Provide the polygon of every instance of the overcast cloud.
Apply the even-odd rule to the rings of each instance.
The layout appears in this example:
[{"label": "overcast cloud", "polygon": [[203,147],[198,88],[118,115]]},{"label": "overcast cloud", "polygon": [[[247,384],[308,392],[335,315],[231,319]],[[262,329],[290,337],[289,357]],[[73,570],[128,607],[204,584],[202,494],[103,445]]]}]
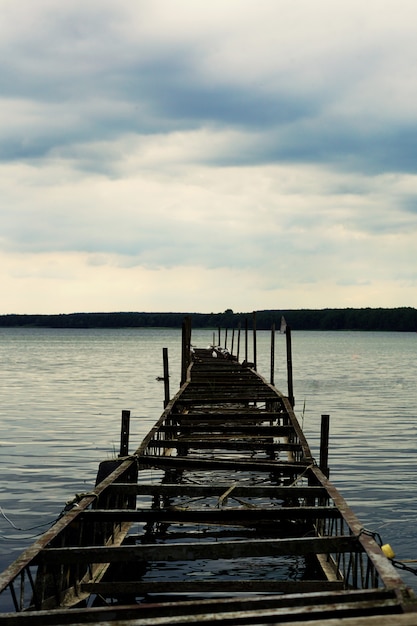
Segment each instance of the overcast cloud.
[{"label": "overcast cloud", "polygon": [[417,306],[417,10],[416,0],[339,0],[136,0],[33,0],[0,0],[0,115],[0,274],[5,293],[0,313],[53,313],[81,311],[246,311],[269,308],[380,307]]}]

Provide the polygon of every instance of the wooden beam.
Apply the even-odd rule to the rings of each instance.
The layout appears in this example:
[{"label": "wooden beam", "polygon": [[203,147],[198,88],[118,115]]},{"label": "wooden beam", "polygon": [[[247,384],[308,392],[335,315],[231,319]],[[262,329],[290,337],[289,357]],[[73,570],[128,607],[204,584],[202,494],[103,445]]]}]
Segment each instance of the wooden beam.
[{"label": "wooden beam", "polygon": [[228,471],[250,471],[274,473],[288,472],[289,473],[301,473],[310,467],[310,463],[294,463],[279,461],[265,461],[253,459],[248,461],[234,460],[225,460],[155,455],[139,455],[138,460],[139,466],[143,468],[148,467],[158,467],[162,469],[170,468],[179,470],[198,469],[209,470],[218,469]]},{"label": "wooden beam", "polygon": [[237,524],[235,525],[256,524],[271,522],[312,521],[319,519],[339,519],[342,515],[336,507],[307,506],[275,507],[259,507],[247,508],[239,507],[191,509],[173,506],[172,508],[155,508],[131,510],[127,509],[116,509],[110,510],[92,509],[82,512],[81,519],[91,522],[143,522],[186,523]]},{"label": "wooden beam", "polygon": [[223,420],[221,423],[217,424],[212,423],[208,424],[199,423],[191,425],[186,425],[182,423],[177,425],[162,426],[159,430],[161,432],[179,434],[200,434],[204,433],[232,435],[236,433],[242,436],[257,435],[262,434],[263,436],[284,437],[288,437],[289,434],[294,432],[293,428],[289,426],[272,426],[260,424],[250,425],[236,423],[236,424],[229,423],[225,424]]},{"label": "wooden beam", "polygon": [[235,434],[229,438],[225,438],[212,436],[205,439],[197,438],[184,438],[160,440],[150,440],[149,447],[164,449],[168,449],[172,448],[176,449],[180,448],[211,449],[255,450],[262,450],[270,452],[289,451],[298,451],[302,450],[301,444],[291,443],[274,443],[271,441],[267,441],[260,435],[251,440],[247,437],[238,438]]},{"label": "wooden beam", "polygon": [[250,593],[303,593],[322,592],[343,589],[343,581],[311,580],[269,580],[265,578],[261,580],[248,579],[242,580],[231,579],[180,581],[137,581],[116,583],[112,582],[85,583],[80,585],[81,591],[105,595],[110,595],[126,594],[139,595],[167,593],[196,593],[204,591],[203,593],[224,592],[227,588],[227,592]]},{"label": "wooden beam", "polygon": [[[164,483],[156,484],[149,484],[141,483],[137,484],[123,483],[114,484],[108,487],[108,491],[122,492],[132,495],[162,495],[171,496],[208,497],[212,496],[217,497],[221,496],[231,485],[218,483],[209,485],[177,483],[173,484]],[[240,497],[255,497],[283,499],[290,498],[327,498],[328,496],[326,489],[320,486],[285,486],[265,485],[262,484],[258,485],[236,485],[233,491],[233,495]]]},{"label": "wooden beam", "polygon": [[259,557],[284,556],[290,555],[299,556],[317,553],[323,554],[361,551],[357,538],[352,536],[307,538],[248,540],[244,542],[207,542],[166,544],[134,545],[128,545],[116,547],[99,547],[95,546],[52,548],[44,549],[36,560],[41,563],[70,564],[109,563],[146,561],[192,561],[200,559],[229,559]]}]

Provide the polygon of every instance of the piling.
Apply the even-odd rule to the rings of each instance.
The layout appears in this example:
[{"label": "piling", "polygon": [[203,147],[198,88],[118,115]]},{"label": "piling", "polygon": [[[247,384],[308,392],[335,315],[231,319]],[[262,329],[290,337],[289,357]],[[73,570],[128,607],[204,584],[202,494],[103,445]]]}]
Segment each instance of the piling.
[{"label": "piling", "polygon": [[164,390],[164,409],[169,402],[170,398],[169,370],[168,349],[163,347],[163,368]]},{"label": "piling", "polygon": [[273,386],[274,384],[275,362],[275,323],[273,323],[271,329],[271,340],[270,361],[270,382]]},{"label": "piling", "polygon": [[129,441],[130,425],[130,410],[122,410],[121,425],[120,450],[119,457],[128,456]]},{"label": "piling", "polygon": [[321,425],[320,448],[320,459],[319,464],[320,468],[324,475],[328,478],[329,476],[328,456],[329,454],[329,434],[330,416],[324,413],[321,417]]},{"label": "piling", "polygon": [[256,317],[256,313],[254,310],[253,315],[253,365],[255,372],[257,369],[257,338]]},{"label": "piling", "polygon": [[291,329],[287,324],[286,331],[286,342],[287,364],[287,373],[288,395],[289,401],[292,407],[294,407],[295,403],[293,388],[293,377],[292,354]]}]

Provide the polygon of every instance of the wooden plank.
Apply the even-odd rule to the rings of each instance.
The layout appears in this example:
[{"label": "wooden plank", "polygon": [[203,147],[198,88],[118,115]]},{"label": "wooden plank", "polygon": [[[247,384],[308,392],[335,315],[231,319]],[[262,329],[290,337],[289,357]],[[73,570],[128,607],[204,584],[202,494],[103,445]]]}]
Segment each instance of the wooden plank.
[{"label": "wooden plank", "polygon": [[248,402],[252,403],[257,402],[263,402],[273,401],[275,398],[274,394],[268,392],[260,389],[259,392],[230,392],[227,394],[220,394],[212,395],[207,393],[206,395],[199,394],[193,395],[189,394],[182,396],[178,403],[181,405],[191,405],[195,406],[204,405],[220,405],[224,403],[243,403]]},{"label": "wooden plank", "polygon": [[210,470],[240,471],[278,473],[301,473],[310,467],[310,463],[295,463],[285,462],[281,460],[277,461],[264,461],[255,459],[249,460],[231,460],[210,459],[154,455],[139,455],[138,460],[139,466],[146,467],[158,467],[162,469],[169,468],[181,470],[195,469]]},{"label": "wooden plank", "polygon": [[251,425],[235,424],[237,425],[225,424],[223,420],[221,424],[204,424],[200,423],[189,425],[180,424],[171,426],[162,426],[158,431],[164,433],[172,433],[181,435],[192,434],[199,434],[206,433],[232,435],[236,433],[242,436],[260,435],[260,432],[263,436],[282,437],[287,437],[294,432],[294,428],[287,426],[266,426],[262,424]]},{"label": "wooden plank", "polygon": [[361,551],[357,539],[351,536],[341,536],[337,537],[324,537],[316,538],[306,537],[286,539],[270,539],[250,540],[243,542],[209,542],[138,545],[130,545],[111,547],[99,547],[95,546],[79,547],[47,548],[39,556],[36,562],[43,563],[68,564],[108,563],[146,561],[192,561],[200,559],[229,559],[278,556],[302,556],[317,553],[323,554]]},{"label": "wooden plank", "polygon": [[302,450],[301,444],[289,443],[273,443],[269,441],[265,441],[261,436],[255,437],[255,441],[251,441],[246,438],[238,438],[234,435],[232,439],[216,438],[212,436],[206,439],[194,438],[186,438],[159,440],[152,439],[149,443],[149,447],[164,449],[174,448],[175,449],[185,448],[206,449],[221,449],[246,450],[254,451],[255,450],[261,450],[270,452],[289,451],[298,451]]},{"label": "wooden plank", "polygon": [[109,510],[91,509],[83,512],[81,518],[90,522],[138,522],[195,523],[234,524],[238,525],[268,522],[311,521],[319,519],[339,519],[342,515],[336,507],[317,506],[265,507],[257,507],[247,508],[241,507],[205,508],[187,508],[173,506],[169,508],[153,508],[132,510],[128,509],[115,509]]},{"label": "wooden plank", "polygon": [[[374,594],[376,615],[370,615],[369,605],[373,602],[369,594],[355,599],[349,597],[349,592],[322,593],[293,594],[286,596],[241,597],[228,600],[220,598],[192,601],[183,599],[176,602],[156,602],[126,606],[114,604],[110,606],[89,608],[75,608],[70,611],[61,610],[12,614],[8,613],[1,616],[5,624],[17,624],[21,626],[50,626],[58,624],[73,626],[86,623],[107,624],[115,622],[120,625],[137,624],[142,626],[160,624],[184,624],[193,623],[194,616],[200,617],[200,623],[224,623],[259,624],[271,623],[290,624],[294,626],[316,626],[323,624],[330,626],[375,626],[416,626],[416,613],[400,614],[391,597],[383,594]],[[361,609],[366,609],[361,616]],[[333,609],[333,616],[329,614]]]},{"label": "wooden plank", "polygon": [[[213,412],[212,416],[205,413],[198,417],[195,415],[188,418],[183,418],[177,423],[180,428],[189,426],[190,427],[199,426],[204,427],[211,426],[215,426],[216,428],[224,426],[227,427],[240,427],[245,424],[249,426],[256,427],[262,426],[262,424],[274,425],[275,419],[260,415],[253,415],[249,413],[235,418],[232,416],[218,418],[217,413]],[[287,428],[287,432],[278,433],[278,436],[282,434],[282,435],[294,433],[295,429],[291,424],[283,428]]]},{"label": "wooden plank", "polygon": [[106,582],[94,582],[81,584],[80,588],[82,592],[86,592],[107,595],[131,594],[140,595],[160,593],[201,593],[203,589],[205,593],[224,592],[226,588],[228,592],[247,593],[307,593],[340,590],[344,589],[342,581],[310,580],[270,580],[264,578],[260,580],[248,579],[223,579],[209,580],[205,579],[189,581],[172,581],[168,580],[154,581]]},{"label": "wooden plank", "polygon": [[[345,593],[337,592],[337,595],[328,592],[320,595],[333,604],[326,604],[320,602],[312,607],[309,601],[306,607],[302,606],[299,593],[290,595],[298,604],[290,603],[287,609],[284,603],[286,596],[236,598],[228,601],[218,598],[212,600],[198,599],[197,601],[181,600],[177,602],[158,602],[128,606],[118,605],[88,608],[75,608],[70,611],[62,610],[22,613],[8,613],[1,616],[5,624],[24,626],[52,626],[59,624],[70,626],[77,626],[90,623],[107,625],[113,623],[123,625],[154,626],[158,624],[188,624],[193,623],[194,616],[199,618],[200,623],[245,624],[259,625],[267,623],[277,623],[294,626],[317,626],[322,623],[328,626],[397,626],[416,626],[416,613],[400,614],[390,598],[378,598],[375,604],[376,615],[371,615],[369,607],[371,601],[349,601]],[[315,598],[320,594],[305,594],[304,600]],[[333,609],[333,615],[329,614]]]},{"label": "wooden plank", "polygon": [[[231,485],[230,483],[208,485],[179,483],[170,484],[166,483],[152,484],[138,483],[140,484],[120,483],[111,485],[108,489],[110,491],[121,492],[133,495],[155,495],[200,497],[208,497],[212,496],[217,497],[221,496]],[[328,497],[326,489],[320,486],[289,486],[267,485],[262,484],[256,485],[245,485],[235,484],[232,494],[238,497],[273,498],[280,499],[296,498],[324,498]]]},{"label": "wooden plank", "polygon": [[[246,409],[236,407],[232,410],[226,411],[226,407],[222,407],[217,410],[207,411],[209,410],[202,410],[198,412],[174,413],[169,417],[175,421],[187,421],[211,419],[217,418],[221,423],[234,422],[239,422],[248,418],[265,421],[273,421],[281,419],[285,417],[285,413],[281,412],[261,410],[261,409],[254,407]],[[286,427],[292,428],[292,424]]]}]

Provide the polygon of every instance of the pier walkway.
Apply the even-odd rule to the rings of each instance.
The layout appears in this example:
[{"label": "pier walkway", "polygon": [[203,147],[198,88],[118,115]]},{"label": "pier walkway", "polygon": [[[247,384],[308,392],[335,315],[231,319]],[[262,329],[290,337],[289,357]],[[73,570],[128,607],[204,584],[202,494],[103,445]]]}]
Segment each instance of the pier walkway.
[{"label": "pier walkway", "polygon": [[247,624],[338,624],[355,625],[416,624],[416,601],[382,551],[375,536],[363,528],[351,510],[313,458],[289,400],[251,368],[216,349],[195,349],[186,380],[135,453],[100,464],[96,488],[73,503],[59,521],[0,576],[0,592],[9,597],[14,609],[0,615],[0,623],[42,625],[55,624],[112,623],[144,625],[204,623]]}]

